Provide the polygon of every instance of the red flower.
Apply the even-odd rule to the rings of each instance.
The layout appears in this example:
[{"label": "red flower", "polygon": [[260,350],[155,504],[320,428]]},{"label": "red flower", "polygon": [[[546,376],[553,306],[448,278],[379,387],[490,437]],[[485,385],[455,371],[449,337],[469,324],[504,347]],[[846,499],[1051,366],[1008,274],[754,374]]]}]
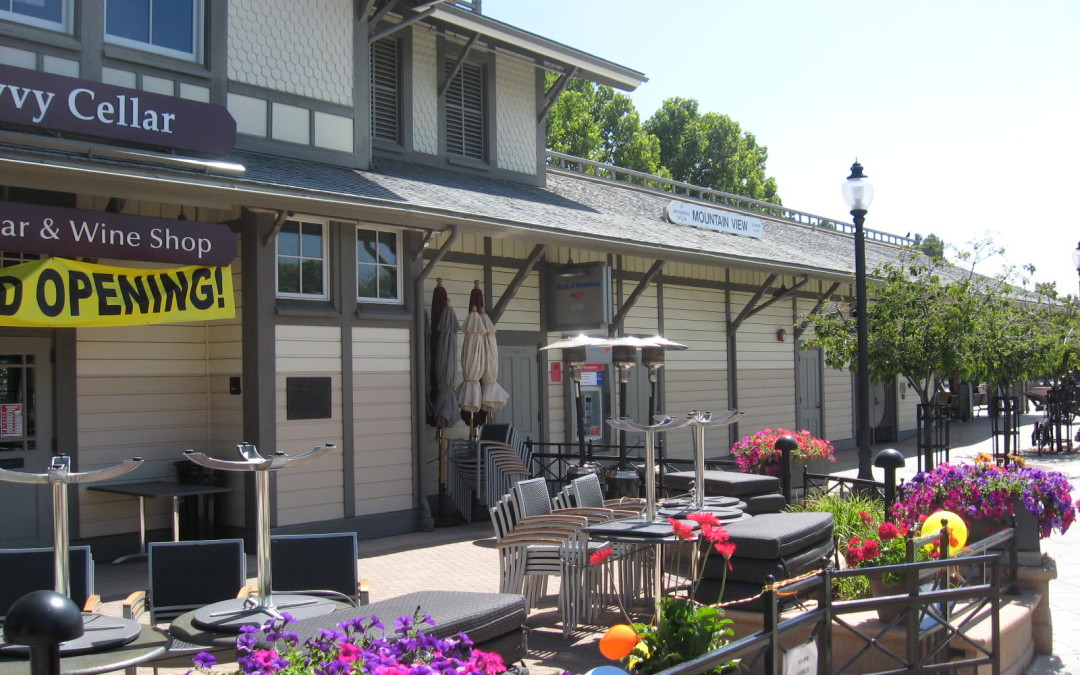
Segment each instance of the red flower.
[{"label": "red flower", "polygon": [[894,539],[900,535],[900,530],[894,523],[888,522],[883,522],[878,530],[878,535],[882,541],[888,541]]},{"label": "red flower", "polygon": [[[735,554],[736,546],[733,542],[727,541],[722,542],[717,542],[713,545],[715,550],[729,560]],[[730,561],[728,566],[730,567]]]},{"label": "red flower", "polygon": [[687,516],[687,519],[692,520],[703,526],[707,525],[714,526],[720,526],[720,521],[714,513],[706,512],[697,512]]},{"label": "red flower", "polygon": [[697,538],[693,531],[693,527],[688,523],[669,517],[668,520],[672,527],[675,534],[682,539],[689,541],[695,541]]},{"label": "red flower", "polygon": [[593,552],[590,556],[589,561],[591,565],[597,565],[601,564],[609,557],[613,554],[614,550],[612,547],[604,547]]},{"label": "red flower", "polygon": [[702,536],[705,540],[714,543],[723,543],[730,540],[730,536],[726,529],[721,525],[702,524],[701,528]]},{"label": "red flower", "polygon": [[860,511],[859,514],[863,521],[868,525],[872,524],[872,516],[865,511]]}]

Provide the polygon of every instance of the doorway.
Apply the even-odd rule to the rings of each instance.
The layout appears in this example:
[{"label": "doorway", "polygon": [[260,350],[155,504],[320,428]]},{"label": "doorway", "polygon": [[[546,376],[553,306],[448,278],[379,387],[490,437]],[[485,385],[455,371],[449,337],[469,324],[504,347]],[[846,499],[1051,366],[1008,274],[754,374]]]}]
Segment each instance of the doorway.
[{"label": "doorway", "polygon": [[511,424],[522,440],[529,439],[540,441],[540,428],[539,421],[541,408],[539,380],[538,349],[534,346],[499,345],[499,382],[509,394],[509,399],[503,409],[497,412],[494,417],[498,422]]},{"label": "doorway", "polygon": [[820,348],[805,350],[796,345],[796,389],[797,393],[796,408],[796,424],[799,430],[808,430],[815,438],[823,438],[822,401],[822,357]]},{"label": "doorway", "polygon": [[[53,455],[53,394],[52,339],[47,337],[0,337],[0,467],[13,471],[38,474],[45,473]],[[0,484],[0,534],[0,547],[26,547],[51,545],[53,528],[51,505],[51,490],[47,485],[4,482]]]}]

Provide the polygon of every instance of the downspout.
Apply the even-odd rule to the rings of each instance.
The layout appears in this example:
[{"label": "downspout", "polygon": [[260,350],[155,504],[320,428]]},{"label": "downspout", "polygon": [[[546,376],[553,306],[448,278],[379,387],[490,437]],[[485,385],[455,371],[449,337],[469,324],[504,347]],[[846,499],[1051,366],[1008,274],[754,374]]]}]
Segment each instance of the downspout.
[{"label": "downspout", "polygon": [[[426,414],[428,387],[428,346],[424,306],[423,286],[426,279],[456,241],[458,233],[456,226],[450,225],[448,236],[435,254],[420,270],[414,279],[413,310],[413,376],[413,461],[416,468],[413,473],[413,504],[419,511],[419,526],[424,531],[433,531],[435,523],[424,489],[428,471],[423,455],[423,437],[426,426]],[[416,269],[423,261],[425,249],[437,233],[431,230],[427,235],[414,256],[411,268]]]}]

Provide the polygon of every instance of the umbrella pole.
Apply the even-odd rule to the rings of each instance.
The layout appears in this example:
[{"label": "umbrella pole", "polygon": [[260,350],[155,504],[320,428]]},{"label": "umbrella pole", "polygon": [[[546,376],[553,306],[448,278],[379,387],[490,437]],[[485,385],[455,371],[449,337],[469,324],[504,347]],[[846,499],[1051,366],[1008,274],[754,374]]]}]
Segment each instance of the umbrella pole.
[{"label": "umbrella pole", "polygon": [[441,519],[445,512],[445,505],[446,483],[445,477],[446,469],[446,430],[443,428],[438,428],[437,432],[438,448],[438,457],[439,463],[438,468],[439,474],[438,479],[439,483],[438,488],[438,492],[437,517]]}]

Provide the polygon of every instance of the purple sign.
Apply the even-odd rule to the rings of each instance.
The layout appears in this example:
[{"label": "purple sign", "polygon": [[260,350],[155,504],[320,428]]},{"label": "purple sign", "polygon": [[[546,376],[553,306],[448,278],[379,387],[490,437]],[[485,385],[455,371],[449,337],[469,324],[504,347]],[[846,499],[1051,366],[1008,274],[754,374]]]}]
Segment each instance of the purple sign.
[{"label": "purple sign", "polygon": [[236,143],[236,123],[225,107],[32,70],[0,65],[0,121],[56,131],[64,131],[141,144],[219,155],[226,154]]},{"label": "purple sign", "polygon": [[156,218],[115,213],[7,202],[0,202],[0,250],[37,253],[73,258],[77,257],[106,258],[190,265],[223,266],[230,264],[237,254],[236,238],[227,225],[192,221]]}]

